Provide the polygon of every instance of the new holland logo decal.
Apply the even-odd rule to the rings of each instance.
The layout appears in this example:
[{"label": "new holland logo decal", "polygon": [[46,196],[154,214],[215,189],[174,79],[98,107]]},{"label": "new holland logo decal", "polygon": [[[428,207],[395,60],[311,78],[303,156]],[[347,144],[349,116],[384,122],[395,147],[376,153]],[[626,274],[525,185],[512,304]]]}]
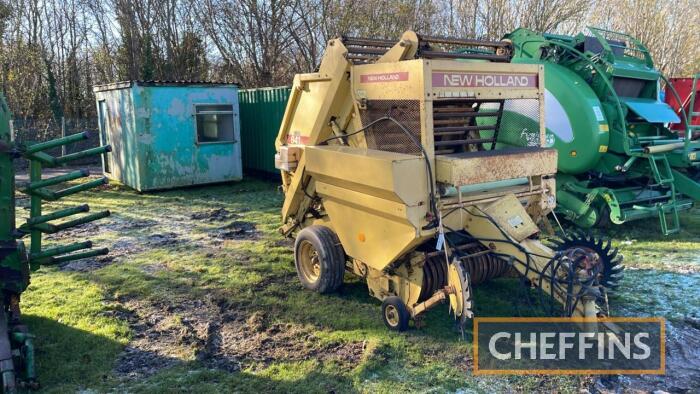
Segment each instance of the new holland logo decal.
[{"label": "new holland logo decal", "polygon": [[500,87],[523,88],[538,88],[537,74],[500,74],[494,73],[490,74],[484,73],[470,73],[448,72],[433,72],[432,77],[433,87],[466,87],[483,88]]},{"label": "new holland logo decal", "polygon": [[389,73],[366,74],[360,75],[360,79],[361,83],[374,83],[407,81],[409,76],[409,72],[393,72]]}]

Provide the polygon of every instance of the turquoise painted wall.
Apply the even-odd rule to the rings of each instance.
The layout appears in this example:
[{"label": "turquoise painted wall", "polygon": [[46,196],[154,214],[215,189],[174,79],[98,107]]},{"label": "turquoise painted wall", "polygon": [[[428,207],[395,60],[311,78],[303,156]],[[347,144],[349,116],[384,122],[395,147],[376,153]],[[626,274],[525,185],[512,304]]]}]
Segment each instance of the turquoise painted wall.
[{"label": "turquoise painted wall", "polygon": [[[104,100],[108,108],[107,135],[114,148],[111,173],[106,175],[140,191],[145,191],[236,180],[242,179],[240,128],[238,97],[238,89],[232,85],[188,85],[142,86],[134,82],[131,87],[104,91],[96,91],[99,112],[100,101]],[[195,106],[204,104],[225,104],[233,107],[234,142],[219,142],[201,143],[197,141]]]}]

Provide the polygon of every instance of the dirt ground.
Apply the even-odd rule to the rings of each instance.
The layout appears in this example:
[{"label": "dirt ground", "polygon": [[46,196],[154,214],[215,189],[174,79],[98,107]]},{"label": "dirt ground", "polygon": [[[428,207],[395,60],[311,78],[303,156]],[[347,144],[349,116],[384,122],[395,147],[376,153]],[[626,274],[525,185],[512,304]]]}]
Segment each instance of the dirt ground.
[{"label": "dirt ground", "polygon": [[[68,391],[89,388],[98,391],[153,392],[192,378],[203,391],[256,390],[267,389],[302,392],[311,383],[316,392],[395,391],[502,392],[577,392],[604,393],[665,391],[672,393],[700,392],[700,286],[700,264],[698,249],[700,214],[694,210],[682,234],[664,241],[660,235],[641,236],[633,229],[611,235],[626,256],[627,272],[620,295],[612,300],[620,315],[667,317],[667,376],[539,377],[476,377],[470,374],[471,345],[463,341],[442,309],[429,312],[426,327],[399,334],[386,332],[379,317],[379,304],[369,297],[363,284],[349,277],[342,293],[326,297],[308,293],[298,284],[292,264],[291,243],[276,234],[281,197],[273,183],[250,181],[237,184],[140,195],[122,187],[110,186],[83,198],[96,208],[113,210],[110,218],[48,237],[48,243],[91,238],[96,245],[111,247],[109,255],[48,268],[38,273],[42,284],[58,278],[93,285],[103,294],[94,314],[125,331],[124,337],[114,336],[120,350],[97,367],[100,378],[55,386]],[[484,314],[493,316],[514,314],[512,281],[497,281],[477,288],[477,304]],[[26,313],[49,316],[45,306],[37,301],[52,289],[35,285],[28,294]],[[681,266],[657,263],[653,253],[662,254],[674,249],[678,259],[692,261]],[[77,311],[76,321],[95,318]],[[78,295],[82,289],[77,284],[69,290]],[[51,338],[45,338],[44,345],[51,345]]]}]

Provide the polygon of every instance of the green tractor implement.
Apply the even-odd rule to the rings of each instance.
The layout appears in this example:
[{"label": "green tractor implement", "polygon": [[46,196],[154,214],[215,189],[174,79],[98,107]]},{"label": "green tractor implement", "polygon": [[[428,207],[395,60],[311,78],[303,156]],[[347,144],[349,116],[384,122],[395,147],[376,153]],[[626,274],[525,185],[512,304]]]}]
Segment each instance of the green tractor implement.
[{"label": "green tractor implement", "polygon": [[[589,27],[589,33],[570,36],[541,33],[519,28],[504,38],[512,43],[512,62],[542,64],[545,68],[545,111],[548,145],[559,151],[557,182],[557,212],[579,227],[586,228],[612,223],[618,224],[642,218],[659,217],[661,232],[666,235],[679,231],[679,212],[689,209],[700,199],[700,130],[687,121],[688,116],[682,108],[678,114],[667,104],[659,99],[660,85],[664,82],[678,101],[677,93],[655,66],[648,50],[642,43],[627,34]],[[514,107],[505,106],[502,124],[526,131],[527,114]],[[668,128],[672,123],[688,125],[684,134]],[[522,141],[506,141],[499,139],[501,143],[522,144]]]},{"label": "green tractor implement", "polygon": [[[21,321],[20,296],[30,284],[30,273],[45,265],[52,265],[74,260],[108,254],[107,248],[87,250],[92,248],[92,243],[88,241],[46,248],[42,248],[42,235],[54,233],[109,216],[109,211],[89,213],[89,206],[84,204],[47,213],[42,212],[42,201],[55,201],[70,195],[106,184],[106,177],[62,188],[58,185],[89,176],[87,171],[79,170],[48,178],[42,178],[42,168],[59,167],[69,162],[90,156],[101,155],[111,150],[109,146],[98,147],[57,157],[47,154],[47,150],[74,143],[87,138],[87,133],[81,133],[42,143],[26,144],[14,141],[10,126],[10,111],[0,91],[0,304],[0,370],[3,393],[14,393],[21,389],[32,389],[38,387],[34,361],[33,336]],[[18,227],[16,223],[16,189],[30,197],[30,209],[28,221]],[[23,158],[29,161],[29,181],[22,185],[16,185],[14,159]],[[30,242],[28,248],[20,239],[29,236]],[[80,214],[78,218],[68,218]]]}]

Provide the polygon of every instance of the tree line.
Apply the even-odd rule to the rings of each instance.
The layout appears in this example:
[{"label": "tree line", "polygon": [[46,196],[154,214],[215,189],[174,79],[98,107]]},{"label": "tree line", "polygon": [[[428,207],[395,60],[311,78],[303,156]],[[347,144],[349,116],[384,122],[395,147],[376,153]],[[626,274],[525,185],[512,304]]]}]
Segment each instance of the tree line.
[{"label": "tree line", "polygon": [[646,44],[663,72],[671,76],[686,75],[700,69],[700,14],[696,0],[304,0],[0,0],[0,87],[5,93],[15,114],[24,117],[92,117],[95,113],[92,85],[123,80],[211,80],[235,82],[246,88],[289,84],[295,73],[312,71],[318,65],[327,40],[342,34],[393,39],[409,28],[422,34],[497,39],[518,27],[561,33],[576,33],[591,25],[627,32]]}]

